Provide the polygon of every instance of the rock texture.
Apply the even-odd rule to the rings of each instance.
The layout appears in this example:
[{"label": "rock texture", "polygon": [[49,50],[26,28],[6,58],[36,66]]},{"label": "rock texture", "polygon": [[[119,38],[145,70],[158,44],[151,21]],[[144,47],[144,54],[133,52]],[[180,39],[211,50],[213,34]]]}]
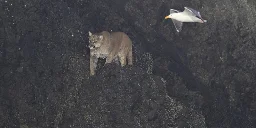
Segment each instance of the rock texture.
[{"label": "rock texture", "polygon": [[[249,128],[256,127],[256,51],[255,36],[256,4],[255,0],[225,0],[221,1],[213,0],[146,0],[142,1],[136,0],[45,0],[0,0],[0,127],[19,127],[23,128],[42,127],[117,127],[150,127],[155,128],[164,127],[195,127],[199,128],[208,127],[237,127]],[[96,76],[89,77],[89,49],[85,47],[88,43],[88,31],[97,32],[104,30],[111,31],[122,31],[128,34],[133,41],[134,57],[134,66],[127,66],[123,68],[115,64],[108,64],[104,66],[99,66]],[[200,11],[202,16],[209,22],[204,24],[190,23],[184,24],[182,33],[176,33],[171,20],[163,20],[171,8],[182,10],[184,6],[192,7]],[[104,60],[98,64],[103,65]]]}]

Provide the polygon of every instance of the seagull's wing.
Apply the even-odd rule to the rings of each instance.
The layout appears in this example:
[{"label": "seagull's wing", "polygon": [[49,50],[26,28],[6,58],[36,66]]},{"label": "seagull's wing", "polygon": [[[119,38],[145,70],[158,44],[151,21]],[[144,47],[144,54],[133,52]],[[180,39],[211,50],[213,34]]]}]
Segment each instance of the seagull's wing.
[{"label": "seagull's wing", "polygon": [[170,14],[175,13],[181,12],[179,11],[174,9],[170,9]]},{"label": "seagull's wing", "polygon": [[183,22],[178,21],[174,19],[172,19],[173,22],[177,32],[180,32],[182,30]]},{"label": "seagull's wing", "polygon": [[202,18],[199,11],[193,9],[188,7],[184,7],[185,9],[183,12],[189,15],[196,16],[199,18]]}]

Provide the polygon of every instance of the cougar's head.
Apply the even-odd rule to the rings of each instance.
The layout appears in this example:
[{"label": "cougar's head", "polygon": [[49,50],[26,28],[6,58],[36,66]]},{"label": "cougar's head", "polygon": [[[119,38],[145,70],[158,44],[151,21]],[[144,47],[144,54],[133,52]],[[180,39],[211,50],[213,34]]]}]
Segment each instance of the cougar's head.
[{"label": "cougar's head", "polygon": [[94,49],[100,47],[102,45],[103,41],[103,35],[99,34],[92,34],[89,30],[89,46],[87,46],[91,49]]}]

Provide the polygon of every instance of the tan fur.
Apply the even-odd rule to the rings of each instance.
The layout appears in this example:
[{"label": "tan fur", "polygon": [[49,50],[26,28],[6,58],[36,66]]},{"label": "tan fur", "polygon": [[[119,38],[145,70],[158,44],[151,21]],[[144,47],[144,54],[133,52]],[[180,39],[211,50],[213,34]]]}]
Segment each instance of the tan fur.
[{"label": "tan fur", "polygon": [[132,42],[129,37],[125,33],[121,32],[114,32],[110,33],[106,31],[103,31],[103,32],[92,34],[93,33],[89,32],[89,38],[90,58],[90,75],[94,75],[97,65],[98,58],[106,58],[106,60],[105,64],[113,62],[113,60],[119,60],[121,64],[122,67],[126,65],[128,60],[128,65],[132,65],[133,64],[132,59],[133,59],[132,54]]}]

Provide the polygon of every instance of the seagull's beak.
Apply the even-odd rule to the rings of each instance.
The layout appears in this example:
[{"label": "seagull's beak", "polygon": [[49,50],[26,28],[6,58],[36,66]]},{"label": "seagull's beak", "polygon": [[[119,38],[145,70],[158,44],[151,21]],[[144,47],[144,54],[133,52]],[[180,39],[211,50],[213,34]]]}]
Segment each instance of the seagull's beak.
[{"label": "seagull's beak", "polygon": [[166,19],[171,18],[169,15],[164,18]]}]

